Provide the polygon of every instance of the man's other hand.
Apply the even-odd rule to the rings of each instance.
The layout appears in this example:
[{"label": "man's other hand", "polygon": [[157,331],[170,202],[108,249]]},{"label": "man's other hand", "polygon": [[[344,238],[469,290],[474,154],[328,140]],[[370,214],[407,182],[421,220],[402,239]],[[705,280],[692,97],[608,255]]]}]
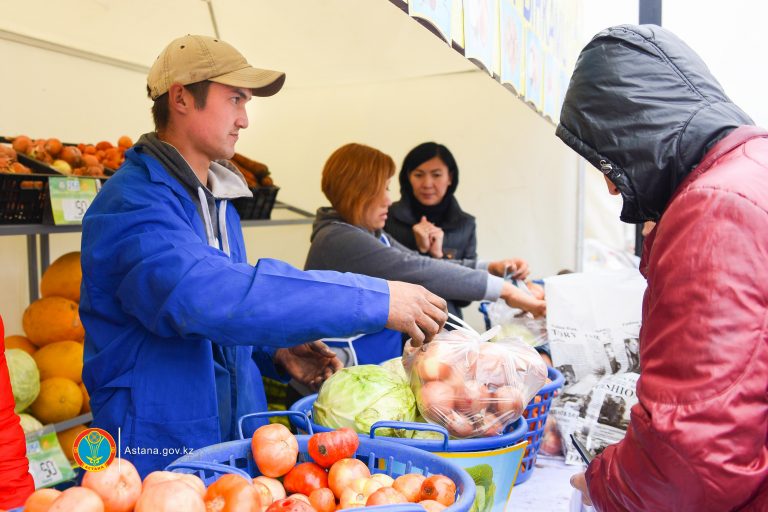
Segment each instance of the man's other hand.
[{"label": "man's other hand", "polygon": [[427,290],[422,286],[396,281],[388,281],[390,295],[389,314],[386,327],[405,333],[411,337],[413,346],[418,347],[423,343],[431,341],[447,320],[447,305],[445,300]]},{"label": "man's other hand", "polygon": [[276,351],[274,359],[290,376],[313,390],[317,390],[331,375],[343,367],[342,363],[331,349],[321,341],[314,341],[288,348],[281,348]]}]

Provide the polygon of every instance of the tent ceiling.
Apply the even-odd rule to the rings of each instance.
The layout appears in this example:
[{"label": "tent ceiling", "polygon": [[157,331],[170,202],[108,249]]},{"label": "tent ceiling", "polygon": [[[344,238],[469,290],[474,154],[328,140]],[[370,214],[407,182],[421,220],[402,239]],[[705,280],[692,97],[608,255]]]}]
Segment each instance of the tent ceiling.
[{"label": "tent ceiling", "polygon": [[[386,0],[211,0],[220,36],[240,49],[253,65],[282,70],[288,74],[287,88],[305,88],[402,81],[417,77],[464,72],[479,72],[477,68]],[[3,14],[0,18],[0,29],[148,67],[165,44],[174,38],[187,33],[215,34],[206,0],[125,1],[121,0],[73,0],[65,2],[52,2],[48,0],[29,0],[23,3],[0,0]]]}]

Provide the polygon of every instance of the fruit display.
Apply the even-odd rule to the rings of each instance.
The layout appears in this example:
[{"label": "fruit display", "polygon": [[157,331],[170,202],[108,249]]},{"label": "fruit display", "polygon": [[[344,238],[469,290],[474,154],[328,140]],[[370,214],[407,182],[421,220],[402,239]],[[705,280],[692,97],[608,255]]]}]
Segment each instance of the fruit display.
[{"label": "fruit display", "polygon": [[31,170],[19,162],[18,161],[17,152],[11,147],[6,145],[0,144],[0,173],[25,174],[31,174]]},{"label": "fruit display", "polygon": [[[129,136],[121,136],[115,145],[108,141],[102,141],[95,144],[64,144],[58,138],[40,139],[33,139],[26,135],[19,135],[10,139],[12,143],[12,150],[27,156],[52,167],[62,174],[80,176],[105,177],[108,170],[116,170],[123,163],[125,151],[134,144]],[[2,151],[8,150],[0,150],[0,171],[2,168]],[[11,172],[21,172],[17,170]]]},{"label": "fruit display", "polygon": [[336,431],[310,436],[310,457],[324,451],[320,460],[329,467],[323,468],[316,459],[298,462],[298,442],[288,429],[280,424],[271,424],[256,429],[251,440],[251,451],[259,470],[277,476],[269,477],[262,474],[250,480],[236,474],[223,474],[207,485],[194,474],[154,471],[142,480],[131,461],[116,459],[103,471],[85,473],[80,487],[72,487],[62,492],[49,489],[41,489],[32,494],[25,503],[25,510],[141,512],[212,511],[275,512],[284,511],[329,512],[341,509],[370,506],[418,503],[427,511],[442,510],[453,504],[456,498],[456,483],[445,475],[410,473],[393,478],[384,474],[372,474],[367,464],[354,457],[359,441],[354,432]]},{"label": "fruit display", "polygon": [[[82,381],[84,329],[80,321],[78,309],[79,294],[82,277],[79,251],[61,255],[48,267],[41,278],[41,290],[42,298],[31,303],[24,312],[22,320],[24,335],[9,335],[4,340],[17,412],[22,414],[22,422],[25,432],[37,430],[44,425],[68,420],[90,411],[88,394]],[[57,433],[62,448],[68,459],[73,460],[72,445],[75,437],[86,425],[78,425]]]}]

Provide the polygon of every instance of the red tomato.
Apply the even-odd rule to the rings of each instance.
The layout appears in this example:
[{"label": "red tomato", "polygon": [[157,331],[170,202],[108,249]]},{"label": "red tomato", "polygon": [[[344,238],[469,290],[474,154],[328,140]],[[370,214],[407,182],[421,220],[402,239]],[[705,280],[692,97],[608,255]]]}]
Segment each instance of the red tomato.
[{"label": "red tomato", "polygon": [[255,488],[250,481],[241,476],[232,474],[225,474],[208,487],[204,500],[207,512],[259,512],[261,508],[260,496]]},{"label": "red tomato", "polygon": [[154,471],[145,477],[142,486],[142,493],[146,491],[149,487],[168,481],[179,480],[190,486],[200,494],[201,498],[205,496],[206,490],[205,484],[203,482],[199,477],[193,474],[177,473],[169,471]]},{"label": "red tomato", "polygon": [[144,489],[138,500],[134,512],[174,512],[182,510],[186,512],[206,512],[206,506],[202,496],[190,485],[185,482],[181,479],[176,479],[156,482]]},{"label": "red tomato", "polygon": [[446,506],[434,500],[423,500],[418,503],[428,511],[426,512],[438,512],[443,510],[447,508]]},{"label": "red tomato", "polygon": [[324,469],[315,463],[309,462],[305,462],[296,465],[283,477],[283,484],[287,493],[300,493],[308,496],[314,490],[321,488],[328,487],[328,475]]},{"label": "red tomato", "polygon": [[35,491],[33,494],[28,497],[24,504],[23,510],[26,512],[47,512],[53,502],[62,492],[54,489],[43,488]]},{"label": "red tomato", "polygon": [[328,475],[328,485],[336,497],[340,499],[342,491],[352,483],[356,479],[361,477],[370,478],[370,471],[366,464],[357,459],[349,458],[338,460],[330,469]]},{"label": "red tomato", "polygon": [[308,450],[309,454],[314,461],[322,467],[328,468],[340,459],[353,457],[355,454],[359,445],[359,439],[357,433],[350,428],[346,427],[331,432],[317,433],[311,436],[308,443]]},{"label": "red tomato", "polygon": [[265,484],[259,481],[254,479],[252,482],[252,484],[256,490],[262,510],[266,509],[275,500],[273,496],[269,487]]},{"label": "red tomato", "polygon": [[51,512],[68,512],[76,510],[79,512],[104,512],[104,505],[102,500],[98,494],[88,488],[80,487],[71,487],[62,492],[53,502],[48,510]]},{"label": "red tomato", "polygon": [[329,488],[321,488],[313,491],[309,496],[310,505],[318,512],[333,512],[336,507],[335,497]]},{"label": "red tomato", "polygon": [[413,473],[409,473],[396,478],[392,486],[396,490],[403,494],[409,502],[415,503],[420,501],[421,491],[421,486],[426,478],[424,475]]},{"label": "red tomato", "polygon": [[106,469],[96,472],[85,471],[81,485],[97,493],[103,501],[105,512],[132,512],[142,490],[142,481],[134,465],[126,459],[119,460],[115,459]]},{"label": "red tomato", "polygon": [[421,491],[421,500],[434,500],[448,507],[455,502],[456,485],[451,479],[443,475],[433,475],[426,478],[422,484]]},{"label": "red tomato", "polygon": [[345,488],[342,492],[339,498],[339,504],[337,509],[360,508],[366,506],[367,496],[350,488]]},{"label": "red tomato", "polygon": [[282,484],[279,480],[272,478],[264,476],[258,476],[253,479],[253,483],[260,483],[266,486],[269,490],[272,497],[272,502],[282,499],[286,498],[286,493],[284,488]]},{"label": "red tomato", "polygon": [[275,423],[260,427],[254,432],[251,445],[254,459],[261,473],[266,476],[275,478],[285,475],[296,463],[298,452],[298,444],[295,437],[288,428],[281,424]]},{"label": "red tomato", "polygon": [[409,503],[405,496],[396,490],[390,487],[382,487],[369,496],[366,502],[366,506],[371,506],[393,504],[398,504]]},{"label": "red tomato", "polygon": [[300,500],[287,498],[286,498],[276,501],[267,508],[265,512],[315,512],[312,506]]}]

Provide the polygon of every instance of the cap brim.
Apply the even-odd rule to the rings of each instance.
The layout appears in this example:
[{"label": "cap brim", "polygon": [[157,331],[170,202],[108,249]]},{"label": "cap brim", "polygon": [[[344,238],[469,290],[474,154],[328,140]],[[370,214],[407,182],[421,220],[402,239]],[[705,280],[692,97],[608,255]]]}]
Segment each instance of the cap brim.
[{"label": "cap brim", "polygon": [[235,87],[247,88],[252,90],[254,96],[266,97],[274,95],[283,87],[286,76],[284,72],[255,68],[250,66],[220,76],[208,79],[211,81]]}]

